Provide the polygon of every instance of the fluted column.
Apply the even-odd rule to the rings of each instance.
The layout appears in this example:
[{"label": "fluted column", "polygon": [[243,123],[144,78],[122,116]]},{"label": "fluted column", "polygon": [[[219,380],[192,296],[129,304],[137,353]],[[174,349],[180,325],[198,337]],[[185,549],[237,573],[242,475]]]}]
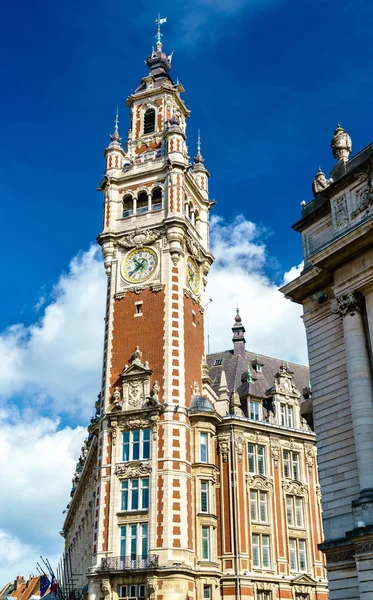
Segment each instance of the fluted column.
[{"label": "fluted column", "polygon": [[354,438],[360,486],[360,501],[373,499],[373,398],[372,375],[362,314],[364,303],[362,294],[354,292],[349,292],[340,295],[332,301],[331,308],[332,313],[340,313],[343,317],[344,339],[347,367],[350,403]]}]

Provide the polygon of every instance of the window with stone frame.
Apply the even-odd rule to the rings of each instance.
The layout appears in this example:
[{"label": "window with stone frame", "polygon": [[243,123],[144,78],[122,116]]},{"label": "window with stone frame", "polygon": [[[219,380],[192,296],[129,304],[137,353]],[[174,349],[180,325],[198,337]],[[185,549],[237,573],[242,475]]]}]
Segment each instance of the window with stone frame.
[{"label": "window with stone frame", "polygon": [[210,585],[204,585],[203,588],[203,600],[212,600],[212,586]]},{"label": "window with stone frame", "polygon": [[209,513],[210,511],[210,482],[205,480],[204,480],[202,481],[201,482],[201,494],[200,498],[201,502],[201,512],[205,513]]},{"label": "window with stone frame", "polygon": [[294,426],[294,420],[293,407],[284,404],[280,404],[280,423],[281,425],[286,427],[293,428]]},{"label": "window with stone frame", "polygon": [[124,565],[124,568],[129,568],[138,566],[142,566],[140,561],[148,559],[148,523],[131,523],[129,524],[120,526],[119,529],[120,559],[122,560],[129,559],[129,564]]},{"label": "window with stone frame", "polygon": [[151,442],[150,429],[136,429],[138,430],[124,431],[122,434],[122,461],[124,462],[150,459],[151,451]]},{"label": "window with stone frame", "polygon": [[211,559],[211,527],[209,526],[202,526],[202,560],[206,560],[210,561]]},{"label": "window with stone frame", "polygon": [[303,502],[303,498],[298,496],[286,495],[286,509],[287,525],[290,527],[300,528],[304,528],[304,517]]},{"label": "window with stone frame", "polygon": [[268,504],[268,493],[264,491],[260,490],[250,489],[250,515],[251,521],[261,523],[269,523]]},{"label": "window with stone frame", "polygon": [[307,561],[307,556],[306,541],[301,539],[295,539],[289,538],[289,550],[290,570],[293,572],[307,572],[308,568]]},{"label": "window with stone frame", "polygon": [[270,540],[270,536],[262,534],[252,534],[252,559],[254,568],[267,569],[271,567],[271,555]]},{"label": "window with stone frame", "polygon": [[138,478],[126,479],[121,481],[121,506],[120,510],[125,512],[149,509],[149,477],[142,477]]},{"label": "window with stone frame", "polygon": [[266,457],[265,446],[253,444],[248,444],[248,461],[249,473],[254,474],[266,475]]},{"label": "window with stone frame", "polygon": [[300,457],[299,453],[290,451],[285,451],[284,449],[283,454],[283,472],[284,478],[289,479],[300,480],[301,475],[300,474]]},{"label": "window with stone frame", "polygon": [[208,463],[208,433],[206,432],[201,432],[200,435],[200,462],[203,463]]},{"label": "window with stone frame", "polygon": [[262,418],[261,403],[257,401],[251,400],[249,402],[249,418],[257,421],[262,420]]},{"label": "window with stone frame", "polygon": [[267,590],[257,590],[256,595],[256,600],[272,600],[271,592]]},{"label": "window with stone frame", "polygon": [[156,112],[154,108],[149,108],[145,111],[144,116],[144,130],[143,128],[144,134],[154,133],[153,132],[155,131],[156,119]]},{"label": "window with stone frame", "polygon": [[147,596],[146,591],[146,584],[128,584],[119,586],[118,595],[119,600],[145,600]]}]

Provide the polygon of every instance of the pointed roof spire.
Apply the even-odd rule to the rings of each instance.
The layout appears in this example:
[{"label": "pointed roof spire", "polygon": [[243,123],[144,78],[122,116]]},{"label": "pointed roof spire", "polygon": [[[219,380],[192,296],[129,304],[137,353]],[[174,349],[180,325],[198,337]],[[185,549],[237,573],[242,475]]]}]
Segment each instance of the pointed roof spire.
[{"label": "pointed roof spire", "polygon": [[201,153],[201,144],[200,129],[198,129],[197,148],[197,154],[194,159],[195,164],[203,164],[204,160],[204,159]]},{"label": "pointed roof spire", "polygon": [[167,78],[173,83],[172,79],[168,73],[171,67],[172,54],[168,56],[163,52],[163,47],[161,39],[163,35],[161,32],[161,25],[167,21],[167,18],[161,18],[159,13],[155,23],[157,24],[156,45],[156,49],[153,47],[151,55],[147,58],[146,63],[150,70],[150,74],[156,79]]},{"label": "pointed roof spire", "polygon": [[119,134],[118,128],[119,120],[118,112],[119,114],[118,107],[117,107],[115,119],[115,126],[113,134],[110,135],[111,142],[114,143],[119,143],[121,142],[121,138]]},{"label": "pointed roof spire", "polygon": [[232,340],[234,347],[233,349],[234,355],[241,354],[243,357],[245,354],[245,345],[246,341],[244,335],[245,329],[242,323],[242,319],[239,313],[239,307],[236,308],[235,322],[232,328],[233,336]]}]

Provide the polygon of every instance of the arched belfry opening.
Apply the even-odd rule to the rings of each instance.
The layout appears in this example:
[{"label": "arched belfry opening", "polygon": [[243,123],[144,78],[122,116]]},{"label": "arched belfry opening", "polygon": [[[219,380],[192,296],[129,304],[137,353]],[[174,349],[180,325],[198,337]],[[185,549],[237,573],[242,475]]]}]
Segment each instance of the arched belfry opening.
[{"label": "arched belfry opening", "polygon": [[144,116],[144,134],[147,134],[155,132],[156,112],[154,108],[150,108],[145,111]]}]

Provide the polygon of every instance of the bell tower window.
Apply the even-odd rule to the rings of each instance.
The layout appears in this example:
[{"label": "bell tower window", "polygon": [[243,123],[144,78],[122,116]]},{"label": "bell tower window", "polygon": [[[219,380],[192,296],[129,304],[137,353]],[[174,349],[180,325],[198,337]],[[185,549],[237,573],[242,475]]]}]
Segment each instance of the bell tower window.
[{"label": "bell tower window", "polygon": [[133,200],[131,196],[128,196],[123,199],[123,211],[122,216],[125,217],[131,216],[133,213]]},{"label": "bell tower window", "polygon": [[151,108],[145,111],[144,118],[144,134],[154,133],[155,129],[155,122],[156,116],[155,109]]},{"label": "bell tower window", "polygon": [[137,202],[137,214],[141,214],[147,212],[148,210],[148,197],[146,192],[141,192],[138,197]]},{"label": "bell tower window", "polygon": [[152,202],[151,209],[152,211],[161,210],[162,208],[162,190],[159,188],[157,188],[153,191],[152,196]]}]

